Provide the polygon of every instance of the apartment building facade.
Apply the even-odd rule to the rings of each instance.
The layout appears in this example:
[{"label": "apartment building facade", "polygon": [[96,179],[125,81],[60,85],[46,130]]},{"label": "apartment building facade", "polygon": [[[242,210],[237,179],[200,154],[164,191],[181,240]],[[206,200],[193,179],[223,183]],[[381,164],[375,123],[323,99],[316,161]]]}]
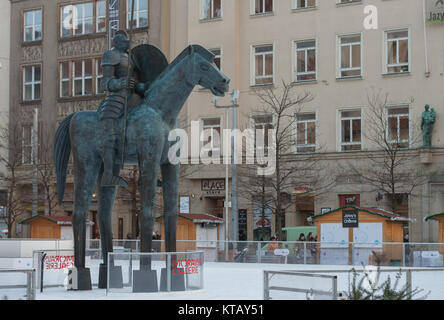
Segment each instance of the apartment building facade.
[{"label": "apartment building facade", "polygon": [[[32,213],[31,197],[32,191],[32,163],[31,154],[33,119],[34,110],[38,110],[39,129],[37,146],[39,155],[38,159],[40,167],[52,161],[52,140],[58,125],[65,117],[74,112],[85,110],[95,110],[105,95],[100,86],[102,76],[101,57],[109,45],[109,0],[11,0],[10,31],[11,45],[10,52],[12,57],[8,108],[21,123],[21,145],[17,146],[21,153],[22,162],[18,170],[29,173],[19,184],[19,195],[25,203],[25,211],[18,221],[29,217]],[[150,43],[160,48],[163,47],[161,17],[165,3],[160,0],[135,0],[135,8],[132,37],[133,44]],[[56,203],[56,187],[54,174],[50,166],[47,177],[52,200],[51,211],[46,200],[44,186],[39,182],[38,197],[38,214],[47,215],[71,215],[73,208],[73,184],[72,167],[69,168],[65,197],[61,206]],[[113,232],[115,237],[124,238],[130,233],[134,224],[134,210],[131,192],[119,189],[113,220]],[[117,22],[118,28],[128,30],[131,22],[130,1],[118,0],[119,10]],[[90,209],[89,220],[94,222],[91,238],[99,237],[97,218],[98,207],[96,193],[94,193]],[[16,236],[29,237],[29,231],[24,224]],[[127,168],[123,174],[131,178],[131,168]],[[6,15],[2,21],[7,21],[10,17]],[[40,174],[38,181],[42,181]]]},{"label": "apartment building facade", "polygon": [[[369,93],[378,91],[389,94],[385,107],[390,139],[399,146],[401,153],[412,157],[411,169],[421,171],[425,178],[409,196],[399,196],[395,211],[412,220],[405,227],[412,241],[437,241],[437,226],[423,221],[426,216],[444,211],[444,132],[443,128],[444,46],[444,25],[435,13],[444,11],[444,6],[433,1],[401,0],[324,1],[316,0],[254,0],[246,1],[224,0],[191,0],[187,1],[171,1],[170,52],[173,57],[187,44],[200,44],[213,52],[223,73],[231,79],[230,88],[239,90],[238,128],[257,127],[273,127],[273,115],[256,114],[260,102],[254,91],[266,87],[280,89],[282,81],[294,84],[300,93],[309,92],[314,98],[305,103],[296,119],[294,157],[306,152],[316,154],[330,171],[326,174],[336,182],[322,195],[297,194],[310,186],[298,185],[284,191],[296,199],[296,204],[285,212],[285,226],[306,225],[308,216],[349,204],[365,207],[389,208],[387,194],[371,187],[352,172],[339,171],[351,162],[365,166],[370,165],[368,154],[380,151],[376,142],[368,137],[370,126]],[[231,169],[229,185],[225,186],[225,165],[202,166],[182,179],[180,188],[181,210],[214,214],[223,218],[225,187],[231,192]],[[189,99],[181,115],[188,122],[199,121],[201,130],[208,129],[215,134],[232,125],[231,114],[227,120],[223,110],[214,108],[210,91],[197,88]],[[239,199],[239,229],[243,229],[249,240],[257,240],[258,212],[253,200]],[[431,148],[423,149],[420,129],[422,113],[426,104],[435,109],[436,117]],[[228,234],[231,239],[231,209],[228,218]],[[270,234],[274,233],[275,217],[271,217]],[[228,98],[219,104],[230,105]],[[214,144],[215,151],[223,146]]]}]

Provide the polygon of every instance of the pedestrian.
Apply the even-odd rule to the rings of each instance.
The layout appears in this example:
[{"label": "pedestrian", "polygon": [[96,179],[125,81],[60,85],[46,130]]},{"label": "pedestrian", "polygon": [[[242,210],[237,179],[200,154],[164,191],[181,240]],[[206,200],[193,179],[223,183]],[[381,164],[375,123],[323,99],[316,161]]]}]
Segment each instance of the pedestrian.
[{"label": "pedestrian", "polygon": [[405,261],[406,265],[409,266],[410,264],[410,255],[411,249],[409,243],[409,235],[410,234],[406,233],[403,238],[404,247]]},{"label": "pedestrian", "polygon": [[278,250],[278,243],[276,242],[277,238],[274,236],[273,235],[270,239],[270,241],[268,245],[267,250],[269,254],[274,254],[274,252],[277,248]]},{"label": "pedestrian", "polygon": [[[313,243],[309,243],[311,244],[307,244],[307,248],[310,255],[312,259],[312,261],[310,261],[314,264],[317,264],[317,244]],[[308,242],[316,242],[316,238],[314,236],[313,232],[309,232],[307,239],[308,237]]]}]

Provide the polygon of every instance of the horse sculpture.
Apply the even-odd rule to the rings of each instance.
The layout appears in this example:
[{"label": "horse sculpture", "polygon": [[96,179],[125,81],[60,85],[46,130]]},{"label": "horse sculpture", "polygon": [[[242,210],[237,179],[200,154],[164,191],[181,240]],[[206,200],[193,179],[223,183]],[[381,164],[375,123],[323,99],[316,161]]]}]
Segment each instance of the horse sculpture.
[{"label": "horse sculpture", "polygon": [[[176,232],[177,222],[179,165],[170,164],[168,157],[168,150],[174,142],[167,141],[170,131],[177,128],[177,118],[185,102],[195,86],[199,85],[210,90],[215,96],[223,96],[228,90],[229,80],[217,67],[213,61],[215,56],[209,51],[198,45],[190,45],[161,73],[148,89],[142,102],[130,110],[127,116],[126,147],[124,158],[125,164],[138,165],[140,174],[138,184],[141,200],[141,216],[139,217],[141,252],[151,252],[156,188],[160,169],[162,178],[164,217],[165,251],[176,252]],[[54,148],[54,156],[59,194],[59,203],[63,200],[69,157],[72,150],[74,165],[74,198],[73,223],[75,268],[85,270],[86,219],[95,186],[99,183],[98,199],[99,203],[98,220],[103,258],[103,264],[106,268],[108,253],[113,251],[112,238],[112,213],[117,187],[101,187],[100,183],[103,172],[103,165],[100,139],[101,135],[97,111],[82,111],[70,115],[62,121],[57,131]],[[141,268],[150,269],[150,263],[141,262]],[[117,160],[115,166],[121,166],[121,161]],[[90,289],[86,284],[86,290]]]}]

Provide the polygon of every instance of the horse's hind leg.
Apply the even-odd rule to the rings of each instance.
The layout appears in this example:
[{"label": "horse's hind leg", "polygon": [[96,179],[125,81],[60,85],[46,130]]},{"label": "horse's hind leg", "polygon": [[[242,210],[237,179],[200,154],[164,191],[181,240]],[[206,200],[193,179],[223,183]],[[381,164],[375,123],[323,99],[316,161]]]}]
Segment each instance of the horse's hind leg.
[{"label": "horse's hind leg", "polygon": [[94,191],[98,176],[99,166],[93,161],[84,162],[76,161],[75,165],[74,184],[74,201],[73,220],[72,222],[73,226],[75,266],[78,269],[85,269],[86,232],[86,219],[89,209],[90,202]]},{"label": "horse's hind leg", "polygon": [[176,252],[176,235],[177,223],[178,217],[177,212],[178,202],[177,204],[178,193],[179,165],[173,165],[168,163],[161,166],[162,180],[163,197],[164,209],[164,223],[165,245],[165,252]]}]

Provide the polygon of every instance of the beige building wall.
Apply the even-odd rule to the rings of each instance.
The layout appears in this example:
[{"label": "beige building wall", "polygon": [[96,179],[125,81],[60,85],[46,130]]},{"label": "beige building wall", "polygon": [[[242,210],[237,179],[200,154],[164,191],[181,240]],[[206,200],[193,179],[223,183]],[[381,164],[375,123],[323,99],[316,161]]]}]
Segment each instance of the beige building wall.
[{"label": "beige building wall", "polygon": [[[252,63],[251,47],[255,44],[273,44],[274,54],[274,88],[280,88],[282,80],[288,82],[294,81],[295,56],[294,41],[309,39],[316,39],[316,81],[297,84],[299,92],[309,91],[315,98],[303,106],[303,110],[315,112],[317,121],[317,145],[325,160],[326,165],[337,165],[353,159],[365,159],[361,152],[341,152],[340,137],[340,110],[352,108],[362,108],[362,130],[366,130],[366,118],[368,114],[367,91],[381,89],[389,94],[389,105],[408,105],[411,128],[420,123],[425,104],[429,104],[438,113],[433,136],[432,162],[424,165],[420,161],[420,143],[410,146],[418,157],[417,166],[422,168],[431,175],[426,184],[417,190],[418,196],[409,199],[409,217],[417,221],[410,226],[411,239],[418,241],[432,241],[437,239],[436,226],[423,222],[423,217],[433,213],[444,211],[443,195],[444,187],[444,101],[443,97],[444,79],[444,24],[424,25],[423,1],[413,0],[365,0],[354,4],[339,5],[334,1],[317,1],[316,9],[294,10],[295,1],[289,0],[274,1],[273,13],[259,16],[250,14],[253,1],[222,0],[221,19],[202,20],[202,0],[189,0],[186,12],[184,2],[171,0],[171,11],[188,13],[172,18],[172,29],[178,30],[170,40],[177,54],[185,44],[199,44],[209,49],[220,48],[222,52],[222,72],[231,78],[230,90],[239,88],[240,92],[238,116],[240,129],[248,126],[248,118],[258,106],[258,101],[253,93],[256,87],[251,85]],[[404,74],[386,75],[384,69],[384,31],[401,28],[409,30],[410,72]],[[338,79],[338,35],[361,33],[362,67],[362,77],[355,79]],[[208,91],[196,87],[181,115],[189,122],[208,117],[220,117],[222,129],[226,126],[224,111],[214,108],[211,102],[212,94]],[[338,183],[330,192],[315,200],[315,213],[319,213],[322,207],[339,207],[339,194],[361,193],[361,206],[382,206],[383,202],[374,202],[377,194],[365,192],[366,186]],[[182,183],[192,188],[180,188],[184,194],[201,194],[199,179],[225,178],[225,171],[223,165],[219,171],[204,167],[187,183]],[[378,30],[366,30],[363,24],[365,17],[364,8],[369,5],[377,6],[378,12]],[[209,211],[209,205],[196,196],[191,202],[191,212]],[[287,214],[287,222],[292,225],[301,223],[300,219],[291,212]],[[376,147],[363,137],[362,151],[373,151]],[[251,238],[251,204],[240,202],[239,207],[249,206],[249,238]],[[218,104],[229,104],[228,97],[220,100]]]}]

